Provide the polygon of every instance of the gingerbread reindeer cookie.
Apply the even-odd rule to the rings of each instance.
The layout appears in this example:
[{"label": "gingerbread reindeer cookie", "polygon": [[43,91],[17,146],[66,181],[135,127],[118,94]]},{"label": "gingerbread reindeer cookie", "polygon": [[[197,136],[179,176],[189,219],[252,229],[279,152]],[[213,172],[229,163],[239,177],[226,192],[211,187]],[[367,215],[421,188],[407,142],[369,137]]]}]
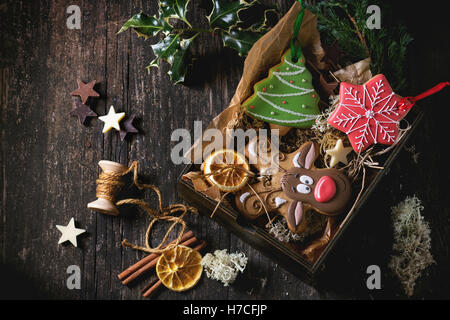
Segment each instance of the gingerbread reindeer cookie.
[{"label": "gingerbread reindeer cookie", "polygon": [[[261,144],[257,136],[246,147],[245,154],[250,161],[259,172],[261,177],[257,183],[246,186],[237,193],[235,200],[238,209],[247,219],[256,219],[267,211],[280,214],[286,219],[289,229],[295,233],[302,233],[307,227],[305,216],[309,210],[313,209],[317,212],[329,216],[338,215],[343,211],[351,196],[351,185],[346,175],[336,169],[318,169],[313,165],[319,154],[319,148],[318,144],[310,141],[305,143],[293,153],[287,154],[271,152],[269,147]],[[274,166],[270,163],[276,156],[279,160],[278,164]],[[260,150],[264,150],[264,156],[260,156]]]}]

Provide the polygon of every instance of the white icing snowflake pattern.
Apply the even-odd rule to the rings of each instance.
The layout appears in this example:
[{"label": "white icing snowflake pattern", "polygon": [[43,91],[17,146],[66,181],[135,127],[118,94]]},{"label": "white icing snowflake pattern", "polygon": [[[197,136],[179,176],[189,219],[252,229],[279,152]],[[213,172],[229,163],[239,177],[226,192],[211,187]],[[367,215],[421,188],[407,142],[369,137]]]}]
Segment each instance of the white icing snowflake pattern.
[{"label": "white icing snowflake pattern", "polygon": [[340,102],[336,109],[331,115],[328,120],[329,124],[339,130],[345,132],[348,136],[353,148],[357,152],[361,152],[371,145],[377,143],[391,145],[395,142],[398,136],[399,126],[399,121],[405,116],[408,111],[401,102],[402,98],[394,93],[384,75],[379,74],[363,85],[355,85],[343,82],[340,87]]}]

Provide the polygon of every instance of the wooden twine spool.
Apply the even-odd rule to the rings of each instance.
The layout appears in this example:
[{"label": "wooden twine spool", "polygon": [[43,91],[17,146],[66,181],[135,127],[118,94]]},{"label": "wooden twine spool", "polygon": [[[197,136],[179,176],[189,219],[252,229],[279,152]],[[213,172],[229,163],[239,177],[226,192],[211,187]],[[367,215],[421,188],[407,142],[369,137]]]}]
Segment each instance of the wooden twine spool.
[{"label": "wooden twine spool", "polygon": [[[125,204],[138,206],[146,212],[152,219],[149,224],[145,236],[145,247],[129,243],[125,238],[121,245],[150,253],[161,253],[178,245],[181,240],[185,230],[186,224],[182,217],[189,212],[197,213],[197,209],[192,207],[181,204],[173,204],[167,207],[163,207],[162,196],[161,192],[156,186],[149,184],[143,184],[138,182],[138,162],[134,161],[129,167],[123,165],[112,161],[102,160],[98,163],[102,170],[97,181],[97,187],[96,194],[98,199],[88,204],[88,208],[104,214],[116,216],[120,213],[116,206],[127,205]],[[124,184],[122,177],[133,171],[133,182],[136,187],[141,190],[146,189],[154,191],[158,198],[158,209],[152,208],[149,203],[139,199],[125,199],[115,202],[115,198]],[[152,248],[149,243],[150,233],[154,225],[157,221],[166,221],[172,223],[158,246]],[[180,225],[181,229],[176,240],[172,244],[165,245],[169,235],[176,225]],[[179,216],[173,216],[178,212]]]},{"label": "wooden twine spool", "polygon": [[116,216],[120,213],[115,204],[115,196],[117,195],[124,183],[121,179],[123,175],[127,173],[129,168],[119,163],[102,159],[98,164],[102,170],[97,181],[97,190],[96,192],[97,200],[88,203],[87,207],[95,211],[109,215]]}]

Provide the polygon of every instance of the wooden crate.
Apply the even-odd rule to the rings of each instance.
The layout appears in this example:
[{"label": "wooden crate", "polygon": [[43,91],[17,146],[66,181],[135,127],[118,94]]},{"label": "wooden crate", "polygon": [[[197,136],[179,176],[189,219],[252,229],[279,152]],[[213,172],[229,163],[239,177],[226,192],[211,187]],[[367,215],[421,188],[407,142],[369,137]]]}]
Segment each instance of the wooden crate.
[{"label": "wooden crate", "polygon": [[[215,212],[213,219],[220,223],[226,228],[273,260],[275,261],[292,273],[306,280],[313,280],[315,275],[324,268],[324,263],[331,251],[342,236],[353,219],[361,210],[367,200],[378,185],[383,177],[389,173],[392,164],[410,136],[413,134],[423,117],[423,112],[419,107],[415,107],[406,118],[411,124],[411,128],[397,145],[386,155],[380,158],[381,164],[384,168],[383,170],[377,170],[361,195],[360,199],[350,216],[346,217],[345,221],[329,242],[319,258],[313,263],[311,263],[301,256],[299,252],[290,248],[287,244],[277,240],[264,228],[257,225],[251,221],[247,220],[236,210],[232,206],[221,204]],[[195,165],[187,165],[179,177],[177,185],[179,196],[191,205],[198,208],[199,212],[210,218],[212,212],[216,206],[217,202],[196,191],[190,181],[183,180],[181,176],[192,170]]]}]

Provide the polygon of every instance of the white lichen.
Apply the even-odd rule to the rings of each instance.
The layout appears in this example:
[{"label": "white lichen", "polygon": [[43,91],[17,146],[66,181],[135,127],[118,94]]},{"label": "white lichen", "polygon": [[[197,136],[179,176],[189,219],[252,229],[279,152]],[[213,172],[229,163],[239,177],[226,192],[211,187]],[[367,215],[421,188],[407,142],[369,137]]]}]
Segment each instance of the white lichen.
[{"label": "white lichen", "polygon": [[243,272],[247,264],[248,259],[244,253],[227,253],[227,248],[222,250],[216,250],[214,254],[208,253],[202,258],[202,264],[208,278],[214,279],[222,282],[224,286],[228,286],[234,282],[239,272]]},{"label": "white lichen", "polygon": [[424,209],[419,199],[415,196],[407,198],[396,206],[391,208],[394,233],[394,239],[393,250],[395,254],[392,256],[389,265],[390,270],[398,277],[402,285],[407,296],[413,296],[416,281],[420,276],[422,271],[434,262],[431,252],[431,239],[430,235],[431,231],[429,225],[424,219],[420,212]]},{"label": "white lichen", "polygon": [[284,219],[282,220],[272,224],[269,228],[269,233],[273,235],[273,237],[282,242],[300,241],[304,239],[303,235],[293,233],[288,229],[287,224]]},{"label": "white lichen", "polygon": [[329,117],[336,107],[339,102],[339,95],[335,95],[337,96],[330,96],[330,107],[328,108],[317,117],[315,123],[311,128],[311,129],[323,134],[324,133],[330,129],[331,127],[327,122]]},{"label": "white lichen", "polygon": [[313,212],[308,212],[305,216],[307,226],[306,230],[299,234],[296,234],[289,230],[287,224],[286,220],[282,219],[268,226],[268,232],[275,238],[279,241],[284,242],[303,241],[309,236],[315,234],[320,231],[325,227],[327,221],[327,217],[323,215],[317,214]]}]

